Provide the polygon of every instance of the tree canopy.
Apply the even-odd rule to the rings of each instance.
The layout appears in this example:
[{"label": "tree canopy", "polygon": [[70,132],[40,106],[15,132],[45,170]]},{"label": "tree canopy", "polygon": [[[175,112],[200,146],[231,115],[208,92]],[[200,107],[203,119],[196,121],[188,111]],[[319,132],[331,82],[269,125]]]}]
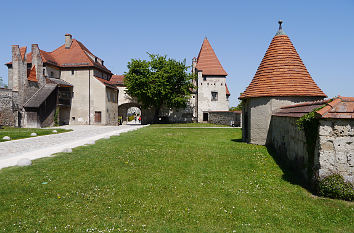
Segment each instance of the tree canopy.
[{"label": "tree canopy", "polygon": [[186,107],[191,94],[191,90],[194,86],[192,81],[194,76],[190,73],[187,72],[188,67],[185,61],[181,62],[164,56],[153,54],[148,54],[150,59],[149,60],[132,59],[127,66],[129,71],[125,73],[125,80],[124,82],[127,88],[127,92],[131,97],[135,97],[145,108],[152,107],[155,109],[155,113],[154,120],[157,120],[161,107],[164,106],[171,108],[181,108]]}]

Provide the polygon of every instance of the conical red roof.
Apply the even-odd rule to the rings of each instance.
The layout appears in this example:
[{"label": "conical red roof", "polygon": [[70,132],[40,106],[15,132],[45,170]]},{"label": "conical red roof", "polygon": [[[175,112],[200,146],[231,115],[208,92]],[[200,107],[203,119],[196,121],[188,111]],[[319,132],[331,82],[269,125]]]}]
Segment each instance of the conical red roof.
[{"label": "conical red roof", "polygon": [[204,40],[197,59],[196,69],[201,70],[203,75],[208,75],[227,76],[227,74],[225,70],[224,70],[217,57],[207,38],[204,39]]},{"label": "conical red roof", "polygon": [[280,26],[280,29],[272,41],[253,79],[249,85],[239,98],[243,99],[255,97],[274,96],[310,96],[327,97],[324,93],[316,84],[310,75],[297,52],[289,38],[282,30]]}]

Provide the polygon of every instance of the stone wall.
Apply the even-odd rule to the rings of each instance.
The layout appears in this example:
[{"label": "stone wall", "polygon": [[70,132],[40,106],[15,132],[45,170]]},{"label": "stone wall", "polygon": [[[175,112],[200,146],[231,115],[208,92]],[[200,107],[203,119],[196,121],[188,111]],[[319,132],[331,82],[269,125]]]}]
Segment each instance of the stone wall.
[{"label": "stone wall", "polygon": [[319,177],[322,178],[334,173],[342,175],[344,179],[354,184],[353,174],[354,172],[354,119],[321,119],[320,122],[319,135],[318,150],[318,154],[317,161],[320,168],[318,172]]},{"label": "stone wall", "polygon": [[272,116],[268,134],[267,139],[267,146],[272,148],[280,161],[284,162],[295,170],[299,174],[306,179],[308,178],[307,175],[308,154],[306,146],[306,139],[304,131],[299,129],[296,124],[297,118],[292,117],[288,117]]},{"label": "stone wall", "polygon": [[[320,179],[332,174],[339,174],[343,176],[345,180],[353,183],[354,163],[354,119],[320,119],[319,134],[317,141],[317,145],[315,151],[314,163],[315,175]],[[308,164],[308,156],[304,131],[297,128],[296,122],[299,118],[293,117],[272,116],[271,122],[267,138],[267,146],[272,148],[279,159],[287,164],[294,169],[298,175],[308,180],[307,174]]]},{"label": "stone wall", "polygon": [[238,127],[241,123],[241,114],[240,112],[226,111],[211,111],[210,113],[209,111],[208,122],[210,123],[222,125],[227,125],[232,126],[233,124]]},{"label": "stone wall", "polygon": [[0,125],[15,126],[16,118],[15,114],[16,116],[17,111],[15,111],[13,104],[14,99],[13,98],[13,94],[12,90],[3,88],[0,88]]}]

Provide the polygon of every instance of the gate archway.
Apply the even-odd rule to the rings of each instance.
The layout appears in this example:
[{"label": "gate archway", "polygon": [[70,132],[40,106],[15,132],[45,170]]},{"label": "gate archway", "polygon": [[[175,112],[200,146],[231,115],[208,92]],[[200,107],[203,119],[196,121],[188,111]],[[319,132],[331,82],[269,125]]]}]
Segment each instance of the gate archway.
[{"label": "gate archway", "polygon": [[[128,118],[128,117],[133,115],[137,117],[138,117],[138,115],[143,118],[144,117],[142,113],[143,112],[142,109],[141,105],[137,103],[124,103],[126,104],[119,105],[118,108],[118,114],[119,118],[122,122],[120,123],[125,124],[127,124],[131,119]],[[138,110],[139,108],[139,112]],[[129,109],[129,113],[128,111]]]}]

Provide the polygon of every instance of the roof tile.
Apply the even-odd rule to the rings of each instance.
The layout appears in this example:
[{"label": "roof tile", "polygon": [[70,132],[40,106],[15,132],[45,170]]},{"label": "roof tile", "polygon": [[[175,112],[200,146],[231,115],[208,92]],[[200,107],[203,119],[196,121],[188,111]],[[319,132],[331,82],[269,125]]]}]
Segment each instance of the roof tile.
[{"label": "roof tile", "polygon": [[265,96],[313,96],[326,97],[322,90],[318,87],[311,77],[301,59],[292,43],[287,35],[280,34],[274,37],[253,79],[249,85],[239,98],[241,99]]},{"label": "roof tile", "polygon": [[227,76],[227,74],[225,70],[224,70],[217,57],[207,38],[204,39],[204,40],[197,59],[196,69],[201,70],[203,75],[208,75]]}]

